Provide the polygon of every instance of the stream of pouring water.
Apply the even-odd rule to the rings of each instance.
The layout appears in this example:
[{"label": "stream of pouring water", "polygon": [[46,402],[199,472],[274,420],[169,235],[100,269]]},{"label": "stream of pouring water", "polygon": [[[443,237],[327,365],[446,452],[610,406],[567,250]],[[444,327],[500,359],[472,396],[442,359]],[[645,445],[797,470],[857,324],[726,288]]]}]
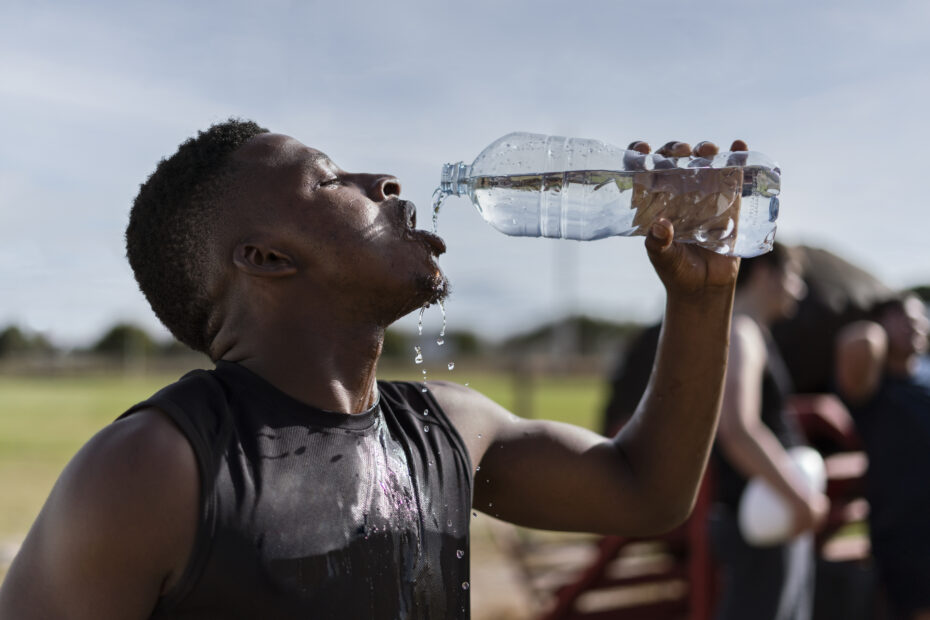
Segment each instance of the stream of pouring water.
[{"label": "stream of pouring water", "polygon": [[[445,198],[451,194],[448,192],[444,192],[441,188],[437,188],[433,194],[431,206],[432,216],[432,232],[437,235],[438,229],[438,219],[441,206]],[[447,317],[444,302],[440,299],[437,303],[440,309],[442,318],[442,323],[440,332],[436,340],[437,346],[443,346],[445,342],[445,336],[447,324]],[[419,311],[418,320],[418,336],[422,336],[423,330],[423,320],[424,314],[428,305],[424,305]],[[423,361],[422,347],[416,344],[414,362],[421,365]],[[455,368],[455,362],[449,362],[447,366],[448,370],[451,371]],[[424,383],[426,380],[427,372],[424,368],[422,372]],[[425,393],[426,389],[424,386],[423,390]]]}]

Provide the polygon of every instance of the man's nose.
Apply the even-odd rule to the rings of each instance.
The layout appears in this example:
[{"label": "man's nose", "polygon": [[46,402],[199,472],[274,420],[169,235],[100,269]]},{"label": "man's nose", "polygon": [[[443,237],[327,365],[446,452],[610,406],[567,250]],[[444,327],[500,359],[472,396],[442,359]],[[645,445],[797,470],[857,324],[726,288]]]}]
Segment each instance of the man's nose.
[{"label": "man's nose", "polygon": [[369,177],[367,185],[369,197],[373,200],[377,202],[385,200],[389,198],[396,198],[400,196],[401,190],[400,182],[394,177],[390,175],[376,174],[371,175],[365,175]]}]

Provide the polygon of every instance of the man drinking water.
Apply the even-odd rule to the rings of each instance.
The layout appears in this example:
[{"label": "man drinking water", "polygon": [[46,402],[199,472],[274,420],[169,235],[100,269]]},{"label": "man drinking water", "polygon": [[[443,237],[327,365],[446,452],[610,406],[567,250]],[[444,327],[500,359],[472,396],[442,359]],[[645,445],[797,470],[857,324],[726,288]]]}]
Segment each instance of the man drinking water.
[{"label": "man drinking water", "polygon": [[133,408],[90,440],[64,469],[0,589],[0,618],[465,618],[469,612],[468,527],[472,506],[522,526],[643,536],[671,529],[688,516],[707,459],[719,412],[738,259],[673,242],[672,224],[657,221],[644,245],[668,295],[664,324],[651,382],[632,420],[612,439],[566,424],[518,418],[476,391],[450,383],[377,382],[376,369],[386,327],[405,314],[440,299],[449,289],[435,259],[446,249],[440,237],[415,229],[414,205],[400,198],[401,186],[392,175],[346,173],[322,152],[248,122],[232,120],[212,127],[181,145],[142,186],[129,218],[126,249],[138,283],[156,314],[181,342],[212,357],[216,369],[192,372]]}]

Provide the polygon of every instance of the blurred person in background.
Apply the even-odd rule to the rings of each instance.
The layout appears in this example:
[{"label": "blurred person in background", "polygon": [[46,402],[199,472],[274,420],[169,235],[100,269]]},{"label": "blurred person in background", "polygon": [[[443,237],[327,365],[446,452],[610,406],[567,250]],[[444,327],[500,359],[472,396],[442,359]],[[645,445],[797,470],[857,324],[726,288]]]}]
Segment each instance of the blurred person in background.
[{"label": "blurred person in background", "polygon": [[674,241],[670,222],[656,221],[644,245],[667,292],[666,312],[651,381],[631,421],[612,439],[570,425],[518,418],[473,390],[452,383],[377,382],[376,370],[386,327],[409,312],[442,299],[450,289],[435,259],[446,249],[440,237],[415,228],[415,208],[400,197],[400,183],[392,175],[348,173],[319,151],[248,122],[231,120],[199,133],[161,163],[139,191],[127,230],[127,253],[137,281],[156,314],[180,341],[211,356],[216,369],[194,371],[131,409],[89,441],[64,470],[0,587],[0,618],[88,618],[467,618],[469,614],[469,530],[472,507],[514,523],[544,529],[646,535],[669,530],[688,517],[707,461],[720,408],[738,260]]},{"label": "blurred person in background", "polygon": [[850,409],[869,458],[869,466],[866,477],[866,497],[870,504],[869,533],[879,576],[895,619],[930,620],[930,456],[930,378],[918,371],[920,358],[927,348],[928,319],[925,305],[916,295],[906,294],[878,304],[872,309],[871,320],[855,322],[845,327],[837,337],[836,388]]},{"label": "blurred person in background", "polygon": [[[792,316],[806,289],[797,264],[788,247],[776,243],[772,252],[742,262],[737,284],[728,365],[720,423],[714,448],[715,500],[709,523],[713,551],[721,567],[722,587],[717,617],[722,620],[800,620],[812,617],[815,560],[812,533],[825,521],[830,501],[820,492],[812,491],[793,463],[787,450],[801,443],[801,435],[786,415],[786,398],[792,391],[790,378],[768,329],[773,322]],[[746,541],[738,525],[739,503],[749,480],[757,476],[767,482],[789,506],[794,521],[789,541],[771,546],[755,546]]]}]

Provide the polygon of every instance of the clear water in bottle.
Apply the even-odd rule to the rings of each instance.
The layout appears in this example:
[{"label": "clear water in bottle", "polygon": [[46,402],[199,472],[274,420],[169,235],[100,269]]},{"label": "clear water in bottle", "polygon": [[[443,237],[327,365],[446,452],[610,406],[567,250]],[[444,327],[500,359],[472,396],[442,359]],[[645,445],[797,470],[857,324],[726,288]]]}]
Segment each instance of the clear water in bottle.
[{"label": "clear water in bottle", "polygon": [[506,135],[481,152],[472,165],[446,163],[434,207],[434,217],[443,198],[450,195],[469,196],[483,218],[500,231],[510,235],[592,240],[612,236],[645,235],[656,218],[665,217],[674,223],[677,240],[696,243],[722,254],[753,256],[772,249],[779,206],[780,169],[765,156],[755,152],[722,153],[711,159],[692,157],[670,158],[627,151],[599,141],[520,133]]}]

